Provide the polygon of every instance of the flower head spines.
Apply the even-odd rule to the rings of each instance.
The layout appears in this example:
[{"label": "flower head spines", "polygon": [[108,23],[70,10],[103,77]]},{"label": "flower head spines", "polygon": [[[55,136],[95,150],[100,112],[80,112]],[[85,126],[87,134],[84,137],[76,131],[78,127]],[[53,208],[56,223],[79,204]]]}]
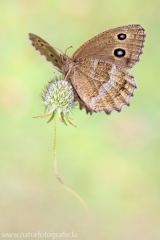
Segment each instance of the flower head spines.
[{"label": "flower head spines", "polygon": [[45,107],[45,114],[39,117],[44,117],[49,115],[52,114],[50,120],[47,122],[49,122],[53,119],[55,115],[54,113],[57,111],[60,119],[62,122],[66,124],[65,120],[65,118],[67,122],[73,125],[69,120],[68,113],[72,110],[75,105],[74,96],[74,91],[72,85],[67,81],[62,79],[62,77],[59,79],[56,77],[50,81],[41,94],[41,98],[43,103]]}]

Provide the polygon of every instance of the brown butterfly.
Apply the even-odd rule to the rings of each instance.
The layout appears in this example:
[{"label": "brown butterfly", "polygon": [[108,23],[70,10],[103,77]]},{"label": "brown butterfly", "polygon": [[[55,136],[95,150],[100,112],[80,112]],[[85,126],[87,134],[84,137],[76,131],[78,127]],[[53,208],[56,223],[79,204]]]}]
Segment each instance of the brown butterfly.
[{"label": "brown butterfly", "polygon": [[79,101],[80,109],[85,108],[87,113],[104,111],[105,113],[110,114],[113,110],[120,111],[123,105],[129,105],[129,101],[136,87],[136,83],[134,77],[126,71],[134,66],[139,60],[144,46],[145,36],[145,30],[139,25],[128,25],[109,30],[101,33],[85,43],[70,57],[54,48],[41,38],[35,34],[29,33],[29,37],[32,42],[32,45],[43,55],[45,55],[47,60],[50,61],[57,70],[64,74],[66,80],[68,80],[73,86],[75,93],[75,101]]}]

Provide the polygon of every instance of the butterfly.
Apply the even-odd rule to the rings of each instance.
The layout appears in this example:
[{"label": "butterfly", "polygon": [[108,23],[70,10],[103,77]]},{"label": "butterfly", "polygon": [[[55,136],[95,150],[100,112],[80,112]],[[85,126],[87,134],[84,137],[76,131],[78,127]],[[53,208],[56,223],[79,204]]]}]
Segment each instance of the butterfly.
[{"label": "butterfly", "polygon": [[136,88],[136,83],[135,79],[127,70],[133,67],[139,60],[144,46],[145,36],[145,31],[138,23],[133,25],[128,25],[108,30],[101,33],[89,40],[76,50],[74,54],[70,57],[62,53],[54,47],[53,47],[37,35],[29,33],[29,38],[37,51],[38,49],[40,53],[45,56],[47,60],[51,62],[56,69],[63,74],[66,80],[73,86],[75,97],[75,101],[78,101],[81,109],[85,108],[87,113],[90,113],[103,111],[107,114],[109,114],[114,110],[120,112],[123,105],[130,105],[130,98]]}]

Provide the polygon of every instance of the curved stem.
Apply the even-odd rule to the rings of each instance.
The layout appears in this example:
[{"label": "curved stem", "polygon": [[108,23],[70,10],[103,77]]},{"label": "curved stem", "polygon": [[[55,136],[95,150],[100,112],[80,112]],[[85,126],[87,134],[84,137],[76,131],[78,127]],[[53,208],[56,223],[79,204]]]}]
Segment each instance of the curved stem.
[{"label": "curved stem", "polygon": [[59,172],[58,174],[57,161],[56,151],[57,147],[57,124],[56,115],[55,113],[55,117],[54,122],[55,122],[54,131],[54,138],[53,153],[53,157],[54,161],[53,162],[54,172],[57,179],[63,186],[64,187],[69,191],[75,196],[76,196],[83,205],[85,208],[87,212],[88,213],[89,213],[88,208],[88,207],[85,202],[79,194],[77,193],[66,184],[64,183],[60,177]]}]

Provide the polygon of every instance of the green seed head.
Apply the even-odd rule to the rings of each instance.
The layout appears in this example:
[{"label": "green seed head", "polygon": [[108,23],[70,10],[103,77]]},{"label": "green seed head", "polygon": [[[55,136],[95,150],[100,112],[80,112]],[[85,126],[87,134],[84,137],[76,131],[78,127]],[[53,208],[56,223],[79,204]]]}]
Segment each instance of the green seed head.
[{"label": "green seed head", "polygon": [[53,79],[48,85],[42,96],[42,101],[44,102],[45,108],[45,112],[49,112],[47,113],[50,114],[56,110],[60,113],[62,112],[65,114],[69,113],[72,109],[74,105],[74,92],[72,86],[65,80],[63,80]]},{"label": "green seed head", "polygon": [[68,115],[69,113],[73,108],[76,105],[74,97],[74,91],[71,84],[70,85],[68,81],[62,79],[62,76],[60,80],[56,77],[50,81],[43,91],[41,95],[41,98],[43,103],[45,107],[45,114],[44,114],[40,116],[36,116],[35,118],[43,118],[47,116],[51,115],[51,116],[48,122],[52,121],[54,118],[57,111],[60,121],[67,125],[66,121],[72,125],[74,126],[70,120],[69,116]]}]

